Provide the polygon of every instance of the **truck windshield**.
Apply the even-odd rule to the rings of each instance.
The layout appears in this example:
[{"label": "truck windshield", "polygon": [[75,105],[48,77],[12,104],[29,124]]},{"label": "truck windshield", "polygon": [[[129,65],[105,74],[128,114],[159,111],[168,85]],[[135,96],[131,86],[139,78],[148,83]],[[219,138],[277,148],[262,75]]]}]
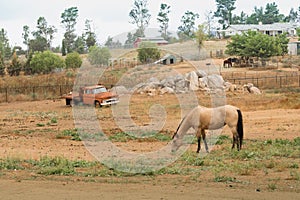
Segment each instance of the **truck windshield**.
[{"label": "truck windshield", "polygon": [[106,92],[107,92],[107,89],[104,87],[101,87],[93,89],[93,92],[91,93],[96,94]]}]

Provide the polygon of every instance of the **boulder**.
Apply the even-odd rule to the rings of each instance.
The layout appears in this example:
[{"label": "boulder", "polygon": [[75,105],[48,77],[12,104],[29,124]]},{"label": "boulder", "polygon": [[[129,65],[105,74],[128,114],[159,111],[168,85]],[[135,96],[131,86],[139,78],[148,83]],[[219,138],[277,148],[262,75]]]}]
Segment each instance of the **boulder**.
[{"label": "boulder", "polygon": [[188,73],[186,77],[186,78],[189,83],[189,90],[190,90],[194,91],[199,90],[199,82],[197,73],[195,71],[191,71],[193,72]]},{"label": "boulder", "polygon": [[196,73],[198,77],[198,78],[202,78],[207,76],[207,73],[205,71],[201,70],[197,70]]},{"label": "boulder", "polygon": [[168,87],[165,87],[160,89],[160,94],[162,95],[166,93],[170,94],[174,94],[175,92],[172,88]]},{"label": "boulder", "polygon": [[126,88],[125,86],[116,86],[112,88],[111,91],[115,94],[121,95],[126,94],[130,93],[129,92]]},{"label": "boulder", "polygon": [[206,87],[210,89],[210,90],[218,88],[224,88],[224,83],[225,83],[222,76],[216,74],[212,74],[212,75],[207,76],[199,79],[199,84],[200,88],[206,88]]},{"label": "boulder", "polygon": [[249,93],[253,94],[257,94],[257,95],[261,94],[261,91],[251,83],[247,83],[249,84],[246,84],[243,86],[245,90],[246,89]]}]

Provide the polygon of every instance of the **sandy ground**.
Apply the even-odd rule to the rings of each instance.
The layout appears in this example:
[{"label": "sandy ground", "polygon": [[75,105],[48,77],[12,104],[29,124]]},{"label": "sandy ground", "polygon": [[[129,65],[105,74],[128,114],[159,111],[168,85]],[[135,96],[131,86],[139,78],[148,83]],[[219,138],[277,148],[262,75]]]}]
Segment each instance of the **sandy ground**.
[{"label": "sandy ground", "polygon": [[[258,184],[264,184],[259,177],[245,177],[253,180],[257,179],[257,185],[246,186],[200,181],[196,183],[179,176],[160,176],[156,178],[149,178],[145,177],[100,179],[93,182],[81,181],[76,178],[63,179],[52,177],[42,177],[35,180],[30,180],[30,174],[17,174],[20,172],[12,172],[12,175],[0,177],[0,189],[1,199],[78,199],[285,199],[300,199],[300,193],[288,191],[257,191]],[[43,156],[62,156],[69,159],[91,160],[95,160],[89,153],[81,142],[64,139],[58,139],[57,136],[62,130],[74,128],[74,121],[72,115],[72,108],[65,106],[63,100],[49,100],[45,101],[4,103],[0,104],[0,157],[3,158],[9,157],[38,159]],[[300,109],[279,109],[274,108],[266,110],[247,111],[243,112],[244,117],[245,135],[245,139],[272,139],[277,138],[292,139],[296,137],[300,137]],[[133,151],[150,151],[164,144],[160,142],[148,143],[139,143],[131,142],[129,143],[117,143],[117,146]],[[174,131],[178,124],[179,119],[174,116],[167,125]],[[109,108],[105,108],[104,111],[99,111],[103,116],[107,115]],[[223,133],[230,135],[229,129],[224,128]],[[50,122],[54,117],[57,122],[55,123]],[[196,145],[191,148],[196,149]]]}]

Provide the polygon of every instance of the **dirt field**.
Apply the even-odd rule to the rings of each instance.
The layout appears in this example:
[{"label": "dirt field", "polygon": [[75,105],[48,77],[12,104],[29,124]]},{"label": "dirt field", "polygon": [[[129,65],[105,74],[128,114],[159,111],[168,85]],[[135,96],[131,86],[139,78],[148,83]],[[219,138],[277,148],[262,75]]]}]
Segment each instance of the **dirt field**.
[{"label": "dirt field", "polygon": [[[80,176],[41,175],[32,170],[1,170],[0,175],[0,189],[1,199],[119,199],[261,199],[300,199],[300,177],[290,180],[290,169],[281,169],[263,174],[259,171],[244,175],[235,175],[239,181],[231,182],[219,182],[213,181],[214,174],[210,171],[204,171],[192,177],[182,174],[177,175],[137,176],[122,176],[85,178]],[[53,157],[61,157],[71,160],[78,160],[95,161],[94,157],[90,154],[81,141],[73,141],[67,136],[61,138],[61,133],[65,130],[75,129],[73,117],[72,108],[65,106],[63,100],[48,100],[43,101],[0,103],[0,158],[36,159],[37,160],[44,156]],[[300,136],[300,95],[292,92],[283,94],[264,94],[260,96],[253,96],[249,94],[227,94],[227,102],[239,106],[243,112],[246,144],[243,151],[247,150],[251,141],[259,141],[279,139],[285,139],[292,140]],[[179,112],[178,103],[172,95],[151,97],[144,95],[137,95],[131,98],[131,116],[137,124],[145,124],[149,122],[148,110],[155,102],[165,106],[168,117],[162,132],[170,135],[175,131],[181,118]],[[166,142],[154,141],[133,141],[124,142],[118,141],[114,143],[119,147],[134,152],[148,152],[164,146]],[[95,110],[105,133],[109,135],[115,134],[118,130],[111,116],[111,110],[109,107]],[[209,106],[210,98],[199,92],[199,98],[202,104]],[[299,175],[300,158],[295,158],[294,162]],[[225,128],[222,134],[231,136],[229,129]],[[191,145],[191,150],[196,151],[196,145]],[[217,146],[211,152],[219,151]]]}]

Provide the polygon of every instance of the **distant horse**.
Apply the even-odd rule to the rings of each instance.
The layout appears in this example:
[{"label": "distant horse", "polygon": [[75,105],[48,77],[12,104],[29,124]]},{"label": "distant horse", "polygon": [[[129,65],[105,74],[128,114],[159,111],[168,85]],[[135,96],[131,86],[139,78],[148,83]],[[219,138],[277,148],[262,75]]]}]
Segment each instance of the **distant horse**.
[{"label": "distant horse", "polygon": [[225,60],[224,59],[223,66],[225,69],[226,67],[227,65],[227,68],[232,67],[232,62],[230,58]]},{"label": "distant horse", "polygon": [[225,69],[227,65],[227,69],[228,68],[233,66],[233,63],[239,63],[239,59],[237,58],[229,58],[223,61],[223,66]]},{"label": "distant horse", "polygon": [[172,152],[176,151],[182,144],[183,137],[186,132],[192,127],[196,132],[196,136],[198,140],[198,145],[197,152],[198,154],[201,148],[200,144],[201,140],[201,135],[205,145],[206,152],[208,152],[208,146],[206,141],[205,130],[214,130],[219,129],[227,125],[231,130],[233,135],[233,139],[232,150],[237,144],[237,149],[240,150],[242,146],[243,136],[243,123],[242,114],[239,108],[230,105],[227,105],[214,108],[208,108],[201,106],[197,106],[186,115],[181,122],[172,138],[173,139],[172,146]]}]

